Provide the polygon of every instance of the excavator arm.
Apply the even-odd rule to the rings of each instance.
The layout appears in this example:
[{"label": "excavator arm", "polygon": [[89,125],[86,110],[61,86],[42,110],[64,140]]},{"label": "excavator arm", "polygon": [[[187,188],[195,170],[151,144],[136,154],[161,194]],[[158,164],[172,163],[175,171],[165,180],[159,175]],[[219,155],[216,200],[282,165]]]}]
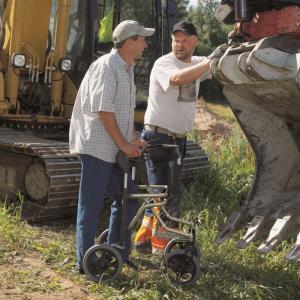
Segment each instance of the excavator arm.
[{"label": "excavator arm", "polygon": [[296,242],[286,255],[286,259],[295,259],[300,256],[300,115],[300,1],[253,1],[222,1],[221,6],[217,11],[218,18],[230,22],[230,14],[234,14],[235,25],[234,30],[230,37],[230,46],[220,60],[213,63],[213,73],[215,77],[223,86],[224,94],[230,104],[231,108],[252,148],[256,159],[256,169],[253,181],[244,204],[228,218],[223,230],[217,235],[216,242],[220,244],[227,240],[233,233],[239,230],[245,230],[245,236],[235,244],[239,248],[245,248],[254,240],[266,238],[256,250],[264,254],[270,251],[283,240],[298,236]]}]

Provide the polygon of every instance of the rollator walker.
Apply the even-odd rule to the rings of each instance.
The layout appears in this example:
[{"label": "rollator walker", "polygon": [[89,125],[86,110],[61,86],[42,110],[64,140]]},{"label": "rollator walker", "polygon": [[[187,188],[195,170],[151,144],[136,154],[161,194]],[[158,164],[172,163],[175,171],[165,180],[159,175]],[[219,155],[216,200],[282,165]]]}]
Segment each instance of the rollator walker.
[{"label": "rollator walker", "polygon": [[[170,239],[164,251],[161,267],[165,270],[167,276],[171,282],[177,285],[189,286],[195,283],[200,275],[200,249],[196,239],[196,232],[194,224],[174,217],[170,216],[165,207],[169,197],[172,193],[175,164],[181,164],[179,151],[177,145],[161,144],[158,145],[148,146],[144,149],[142,158],[136,159],[128,159],[124,153],[120,151],[117,155],[116,159],[124,174],[124,181],[122,195],[122,204],[120,234],[120,239],[117,244],[107,245],[108,229],[101,233],[96,244],[87,250],[83,260],[83,268],[86,275],[93,281],[98,282],[105,280],[114,280],[120,275],[123,264],[123,260],[119,250],[124,250],[126,231],[133,228],[144,214],[145,209],[150,208],[159,224],[164,230],[161,237]],[[136,166],[138,160],[148,159],[147,157],[156,162],[168,161],[168,185],[136,185],[140,193],[132,194],[128,194],[128,178],[131,168],[131,173],[133,181],[135,180]],[[128,199],[143,200],[135,216],[127,227],[127,217]],[[168,227],[169,221],[178,225],[179,229]],[[155,207],[160,207],[160,214],[153,208]]]}]

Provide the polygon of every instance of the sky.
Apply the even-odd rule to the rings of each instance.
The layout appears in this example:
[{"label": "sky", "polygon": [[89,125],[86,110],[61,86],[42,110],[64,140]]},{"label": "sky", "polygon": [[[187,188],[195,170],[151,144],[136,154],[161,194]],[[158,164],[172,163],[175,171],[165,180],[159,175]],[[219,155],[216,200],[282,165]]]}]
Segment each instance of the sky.
[{"label": "sky", "polygon": [[190,0],[189,2],[189,6],[196,6],[198,2],[198,0]]}]

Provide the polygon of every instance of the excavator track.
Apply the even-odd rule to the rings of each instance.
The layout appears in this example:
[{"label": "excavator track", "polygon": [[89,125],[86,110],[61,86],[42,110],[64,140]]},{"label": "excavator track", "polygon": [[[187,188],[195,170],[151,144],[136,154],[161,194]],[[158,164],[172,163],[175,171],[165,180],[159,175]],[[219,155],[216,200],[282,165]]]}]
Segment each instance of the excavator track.
[{"label": "excavator track", "polygon": [[42,222],[47,220],[58,219],[72,216],[76,213],[78,191],[80,178],[81,164],[79,157],[69,153],[69,148],[68,143],[49,140],[37,137],[28,131],[24,132],[6,128],[0,128],[0,145],[1,157],[0,162],[1,166],[2,188],[7,198],[7,190],[10,199],[17,198],[19,194],[23,194],[24,200],[21,206],[21,218],[34,222]]},{"label": "excavator track", "polygon": [[183,183],[187,184],[194,181],[196,176],[199,174],[202,174],[207,172],[209,168],[209,162],[208,157],[206,153],[199,144],[191,141],[187,141],[187,147],[186,156],[183,160],[181,176]]},{"label": "excavator track", "polygon": [[[42,222],[70,217],[75,215],[76,211],[81,169],[81,165],[80,158],[76,155],[70,154],[68,143],[46,139],[35,136],[33,132],[29,131],[21,131],[9,128],[0,128],[0,198],[12,201],[21,200],[21,218],[33,222]],[[199,172],[204,172],[209,168],[208,158],[203,149],[198,144],[191,142],[187,142],[187,155],[183,162],[182,171],[182,179],[184,183],[191,182]]]}]

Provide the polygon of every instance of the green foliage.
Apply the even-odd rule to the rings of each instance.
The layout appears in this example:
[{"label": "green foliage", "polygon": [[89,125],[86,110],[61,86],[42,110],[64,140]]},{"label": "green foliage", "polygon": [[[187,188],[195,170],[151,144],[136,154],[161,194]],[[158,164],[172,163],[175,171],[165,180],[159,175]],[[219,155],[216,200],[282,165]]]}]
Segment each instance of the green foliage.
[{"label": "green foliage", "polygon": [[124,20],[127,19],[135,20],[142,23],[144,26],[149,27],[153,27],[154,23],[154,16],[155,14],[154,9],[155,9],[154,5],[154,1],[146,0],[142,2],[139,2],[139,4],[134,0],[127,0],[122,2],[122,17]]},{"label": "green foliage", "polygon": [[186,12],[189,1],[190,0],[174,0],[174,1],[176,5],[176,20],[178,21],[186,18],[187,13]]},{"label": "green foliage", "polygon": [[15,208],[4,203],[0,208],[0,230],[1,234],[0,237],[3,238],[10,244],[16,245],[25,249],[30,247],[31,243],[31,239],[30,237],[32,234],[31,230],[26,231],[26,223],[20,222],[18,214],[16,214]]},{"label": "green foliage", "polygon": [[[189,195],[195,199],[202,198],[200,209],[206,208],[214,210],[218,214],[227,215],[242,202],[245,198],[252,180],[254,169],[254,160],[250,146],[237,125],[235,125],[228,136],[224,139],[216,144],[212,135],[208,137],[201,143],[208,153],[210,164],[210,170],[208,174],[203,176],[201,175],[193,185],[189,188]],[[186,205],[195,202],[190,199],[186,201]],[[185,207],[185,210],[190,210],[190,207]]]},{"label": "green foliage", "polygon": [[219,45],[227,42],[228,33],[232,30],[232,26],[225,25],[219,22],[214,16],[215,11],[220,1],[214,0],[198,0],[198,5],[190,7],[188,14],[188,19],[193,22],[197,29],[200,40],[200,44],[197,49],[199,54],[203,55],[207,55],[213,51],[215,47]]},{"label": "green foliage", "polygon": [[[195,52],[196,55],[208,55],[218,46],[224,43],[227,43],[228,38],[228,33],[233,30],[232,26],[225,25],[217,20],[214,15],[217,7],[221,2],[217,0],[198,0],[198,5],[190,7],[188,13],[188,19],[193,22],[197,29],[198,34],[199,38],[199,44]],[[215,79],[211,80],[206,80],[200,84],[200,92],[202,97],[207,101],[217,102],[222,103],[226,103],[226,100],[222,92],[222,86]]]}]

